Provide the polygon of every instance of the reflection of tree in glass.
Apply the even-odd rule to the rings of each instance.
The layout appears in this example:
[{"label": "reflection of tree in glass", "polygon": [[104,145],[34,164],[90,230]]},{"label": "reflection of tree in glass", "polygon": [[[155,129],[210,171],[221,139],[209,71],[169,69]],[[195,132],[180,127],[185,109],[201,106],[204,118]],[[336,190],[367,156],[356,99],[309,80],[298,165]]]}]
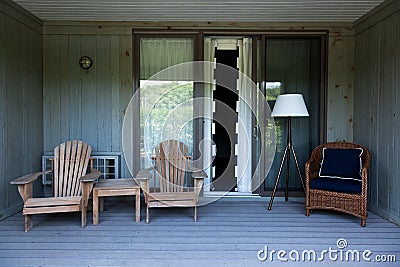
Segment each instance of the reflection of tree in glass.
[{"label": "reflection of tree in glass", "polygon": [[281,85],[283,85],[279,82],[277,82],[269,83],[267,81],[266,92],[266,100],[269,101],[275,101],[278,95],[280,95],[282,91]]},{"label": "reflection of tree in glass", "polygon": [[193,82],[188,82],[166,81],[165,82],[149,83],[140,91],[141,95],[140,112],[141,117],[140,121],[141,133],[141,151],[145,153],[145,149],[153,149],[159,143],[165,139],[178,139],[185,143],[189,149],[189,154],[192,150],[193,144],[193,127],[192,123],[193,115]]},{"label": "reflection of tree in glass", "polygon": [[[267,82],[266,85],[266,99],[269,105],[270,105],[270,109],[272,110],[276,100],[279,95],[282,94],[283,89],[282,87],[282,83],[280,82]],[[275,121],[273,121],[269,122],[268,121],[267,128],[270,123],[274,123],[275,122],[276,140],[276,146],[277,152],[279,152],[283,151],[284,147],[283,137],[284,131],[282,123],[283,123],[281,118],[275,118]],[[270,125],[268,131],[267,129],[265,138],[266,142],[271,139],[269,135],[273,132],[271,130],[270,132],[272,126]]]}]

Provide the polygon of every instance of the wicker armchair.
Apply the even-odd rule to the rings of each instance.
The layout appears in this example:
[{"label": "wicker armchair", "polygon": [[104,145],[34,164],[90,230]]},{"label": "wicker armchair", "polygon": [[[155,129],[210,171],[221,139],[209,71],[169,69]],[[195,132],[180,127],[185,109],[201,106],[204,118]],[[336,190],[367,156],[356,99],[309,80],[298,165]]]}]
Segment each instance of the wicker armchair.
[{"label": "wicker armchair", "polygon": [[[305,163],[306,193],[306,214],[308,217],[313,209],[330,209],[350,214],[361,219],[361,226],[365,227],[367,215],[367,174],[370,161],[370,154],[367,148],[358,144],[343,142],[331,142],[320,145],[314,149],[309,160]],[[319,173],[323,156],[323,148],[346,149],[360,148],[364,150],[361,156],[362,167],[361,176],[361,181],[353,182],[356,186],[360,186],[362,188],[359,188],[360,193],[353,193],[322,190],[315,185],[315,180],[312,184],[312,180],[320,178]],[[340,179],[330,179],[329,182],[335,182],[335,180],[341,183]]]}]

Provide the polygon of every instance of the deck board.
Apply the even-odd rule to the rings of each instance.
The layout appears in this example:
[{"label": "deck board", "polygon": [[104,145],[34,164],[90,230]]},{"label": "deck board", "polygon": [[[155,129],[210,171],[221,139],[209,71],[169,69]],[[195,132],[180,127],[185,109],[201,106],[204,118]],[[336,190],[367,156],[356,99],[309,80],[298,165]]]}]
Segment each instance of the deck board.
[{"label": "deck board", "polygon": [[[262,262],[257,259],[257,252],[267,246],[272,250],[314,250],[319,252],[330,247],[337,249],[336,242],[339,238],[345,238],[349,244],[346,249],[371,250],[373,254],[396,255],[397,265],[400,260],[400,227],[385,220],[370,212],[365,229],[359,226],[359,219],[341,213],[326,211],[316,211],[308,217],[305,216],[304,204],[296,202],[280,202],[276,200],[271,211],[267,210],[267,199],[249,200],[226,199],[198,208],[198,222],[193,222],[193,208],[164,208],[151,210],[151,220],[149,224],[145,223],[145,209],[142,209],[142,219],[140,223],[135,222],[133,201],[106,200],[105,211],[100,213],[99,226],[93,226],[90,211],[88,223],[85,229],[80,228],[80,213],[34,215],[34,226],[28,234],[23,231],[24,217],[19,213],[0,222],[0,266],[190,266],[293,266],[293,262],[268,261]],[[363,266],[364,262],[334,262],[327,259],[322,262],[313,262],[313,266],[324,265]],[[396,263],[380,263],[374,262],[367,266],[395,266]],[[295,266],[309,266],[310,262],[296,262]]]}]

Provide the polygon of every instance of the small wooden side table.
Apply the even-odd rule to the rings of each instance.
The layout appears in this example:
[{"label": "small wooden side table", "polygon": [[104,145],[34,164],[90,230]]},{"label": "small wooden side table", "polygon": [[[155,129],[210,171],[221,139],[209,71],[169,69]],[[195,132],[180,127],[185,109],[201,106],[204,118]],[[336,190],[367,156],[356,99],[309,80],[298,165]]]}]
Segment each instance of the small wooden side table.
[{"label": "small wooden side table", "polygon": [[136,196],[135,200],[136,204],[136,222],[140,222],[140,186],[131,178],[127,179],[105,179],[101,180],[97,183],[93,189],[93,225],[98,225],[99,217],[99,197],[101,202],[100,205],[102,211],[103,208],[103,201],[104,201],[102,197],[109,196],[119,196],[134,195]]}]

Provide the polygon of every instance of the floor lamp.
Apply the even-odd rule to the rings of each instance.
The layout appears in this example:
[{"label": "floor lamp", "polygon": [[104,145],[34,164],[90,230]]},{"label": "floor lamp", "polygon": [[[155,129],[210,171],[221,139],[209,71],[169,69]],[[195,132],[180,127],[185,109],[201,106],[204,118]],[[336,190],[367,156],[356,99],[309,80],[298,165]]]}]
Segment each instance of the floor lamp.
[{"label": "floor lamp", "polygon": [[295,161],[300,180],[304,190],[304,184],[295,152],[294,148],[292,144],[291,121],[291,117],[304,117],[309,116],[302,94],[284,94],[278,96],[275,105],[271,114],[272,117],[286,117],[287,119],[288,130],[287,139],[287,144],[283,156],[275,184],[269,204],[268,210],[271,210],[273,202],[279,181],[284,163],[287,157],[286,166],[286,174],[285,197],[285,201],[288,201],[288,187],[289,179],[290,157],[290,153],[292,153]]}]

